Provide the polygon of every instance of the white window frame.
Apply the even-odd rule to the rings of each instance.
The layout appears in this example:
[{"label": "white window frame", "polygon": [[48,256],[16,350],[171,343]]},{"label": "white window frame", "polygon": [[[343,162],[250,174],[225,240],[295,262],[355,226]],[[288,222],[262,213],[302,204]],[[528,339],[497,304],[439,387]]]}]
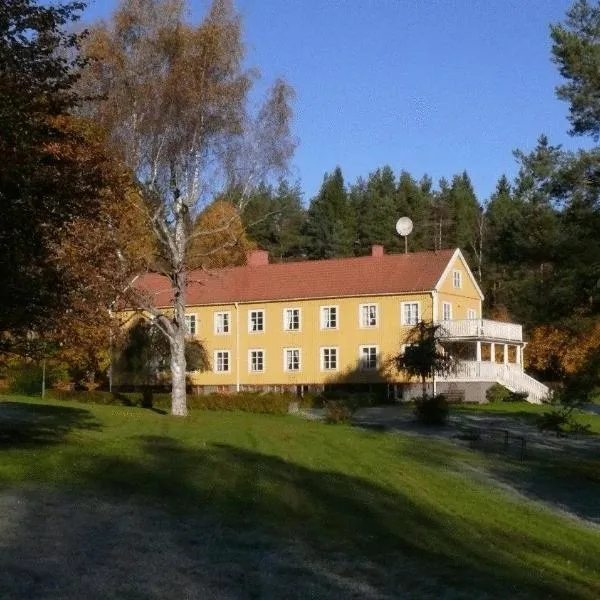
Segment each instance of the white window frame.
[{"label": "white window frame", "polygon": [[[379,307],[377,303],[366,303],[364,304],[359,304],[359,327],[363,329],[368,329],[377,328],[379,325]],[[373,307],[375,308],[375,324],[365,324],[363,320],[363,309]]]},{"label": "white window frame", "polygon": [[[326,346],[320,348],[320,370],[324,372],[335,372],[339,370],[340,359],[339,350],[339,346]],[[335,368],[325,368],[325,350],[335,350],[335,360],[336,364]]]},{"label": "white window frame", "polygon": [[[419,323],[422,318],[421,309],[421,301],[407,301],[401,303],[401,324],[405,326],[414,326]],[[416,323],[410,323],[406,322],[405,317],[405,305],[417,305],[417,316]]]},{"label": "white window frame", "polygon": [[472,319],[477,319],[477,310],[475,309],[469,308],[467,312],[467,319],[474,320]]},{"label": "white window frame", "polygon": [[[264,333],[266,329],[266,312],[264,308],[257,309],[248,309],[248,332],[253,334],[257,334]],[[258,329],[254,330],[252,327],[253,323],[252,322],[252,313],[262,313],[262,329]]]},{"label": "white window frame", "polygon": [[[442,307],[442,312],[443,320],[452,320],[453,316],[452,317],[453,311],[452,303],[448,302],[443,302]],[[448,316],[446,316],[446,309],[448,309]]]},{"label": "white window frame", "polygon": [[[213,372],[220,374],[225,374],[231,372],[231,354],[230,350],[219,349],[221,350],[215,350],[213,354]],[[218,369],[219,362],[218,357],[219,354],[227,354],[227,369]]]},{"label": "white window frame", "polygon": [[462,287],[462,272],[459,270],[454,269],[456,270],[453,270],[453,288],[456,289],[461,289]]},{"label": "white window frame", "polygon": [[[368,372],[371,371],[376,371],[379,367],[379,346],[372,344],[368,344],[359,346],[359,370]],[[363,355],[365,349],[375,349],[375,366],[366,367],[364,361],[364,353]]]},{"label": "white window frame", "polygon": [[[339,329],[339,320],[340,314],[339,309],[339,305],[324,305],[320,307],[320,320],[321,330],[335,330]],[[327,327],[326,324],[327,319],[325,318],[326,311],[330,310],[335,308],[335,313],[336,317],[335,322],[335,327]]]},{"label": "white window frame", "polygon": [[[214,311],[214,335],[231,335],[231,311]],[[227,331],[218,331],[218,323],[219,317],[227,315]]]},{"label": "white window frame", "polygon": [[[295,347],[283,348],[283,368],[284,372],[295,373],[299,373],[302,369],[302,349]],[[292,369],[288,368],[288,364],[287,355],[288,352],[298,352],[298,369]]]},{"label": "white window frame", "polygon": [[[283,330],[290,332],[298,332],[302,330],[302,311],[300,307],[285,307],[282,312],[283,318]],[[298,311],[298,328],[291,328],[287,327],[288,323],[287,316],[287,311]]]},{"label": "white window frame", "polygon": [[[253,348],[248,350],[248,373],[264,373],[266,369],[266,354],[264,349],[260,348]],[[258,352],[262,353],[262,369],[252,369],[252,353],[258,353]]]},{"label": "white window frame", "polygon": [[[198,326],[199,320],[196,313],[186,313],[184,319],[186,335],[188,337],[195,337],[198,333]],[[192,320],[194,324],[194,330],[195,331],[191,332],[190,324]]]}]

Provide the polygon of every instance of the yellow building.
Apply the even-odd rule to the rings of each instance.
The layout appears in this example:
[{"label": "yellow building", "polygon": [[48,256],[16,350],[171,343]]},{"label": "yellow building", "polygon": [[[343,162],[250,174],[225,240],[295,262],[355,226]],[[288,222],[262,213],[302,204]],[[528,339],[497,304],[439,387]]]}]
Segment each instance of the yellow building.
[{"label": "yellow building", "polygon": [[[211,370],[189,373],[190,382],[200,392],[226,392],[247,389],[303,390],[328,385],[369,385],[384,384],[397,395],[409,397],[416,393],[416,386],[393,369],[388,368],[390,358],[399,353],[410,329],[421,320],[439,322],[443,325],[444,346],[460,360],[458,371],[436,383],[439,391],[454,391],[467,400],[480,399],[488,386],[497,381],[516,391],[528,391],[530,400],[537,401],[546,393],[545,387],[524,373],[522,367],[523,339],[520,325],[482,320],[482,294],[460,250],[450,250],[391,255],[385,254],[382,246],[373,246],[371,256],[352,258],[270,264],[266,251],[254,251],[245,266],[219,270],[213,273],[195,272],[189,276],[186,320],[189,335],[203,343],[210,357]],[[171,291],[163,278],[153,275],[141,280],[140,285],[153,295],[156,307],[170,307]]]}]

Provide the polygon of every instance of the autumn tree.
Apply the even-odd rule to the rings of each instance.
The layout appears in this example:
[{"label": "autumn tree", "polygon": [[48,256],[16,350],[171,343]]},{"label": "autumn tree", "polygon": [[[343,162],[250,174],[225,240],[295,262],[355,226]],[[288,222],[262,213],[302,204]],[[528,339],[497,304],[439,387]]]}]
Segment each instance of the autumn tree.
[{"label": "autumn tree", "polygon": [[240,19],[229,0],[215,0],[200,25],[192,25],[184,20],[185,6],[183,0],[123,0],[109,23],[92,28],[85,50],[93,65],[83,85],[86,93],[103,99],[89,106],[89,113],[109,131],[114,146],[135,174],[156,242],[160,268],[172,290],[172,305],[167,312],[153,305],[151,296],[138,286],[139,293],[133,302],[149,316],[169,342],[172,391],[172,415],[187,415],[186,392],[185,325],[186,293],[190,263],[190,249],[196,239],[213,233],[194,229],[196,217],[215,197],[227,192],[227,198],[242,210],[253,187],[266,179],[273,170],[284,168],[293,151],[289,128],[291,91],[285,81],[275,81],[263,106],[254,114],[249,108],[249,95],[256,73],[243,68],[244,50]]},{"label": "autumn tree", "polygon": [[95,174],[82,172],[70,156],[61,154],[60,148],[74,133],[60,128],[60,118],[66,116],[77,104],[78,98],[72,89],[82,64],[77,52],[79,37],[65,31],[77,19],[84,6],[82,2],[55,3],[46,5],[30,0],[9,0],[0,2],[0,331],[22,332],[40,327],[50,322],[55,313],[65,309],[65,287],[49,247],[56,235],[75,217],[82,214],[93,215],[97,207]]},{"label": "autumn tree", "polygon": [[224,199],[215,201],[203,210],[197,217],[192,234],[199,233],[191,242],[188,252],[188,263],[193,267],[201,266],[206,269],[234,266],[245,264],[247,255],[250,250],[255,249],[255,245],[248,239],[244,225],[236,205]]}]

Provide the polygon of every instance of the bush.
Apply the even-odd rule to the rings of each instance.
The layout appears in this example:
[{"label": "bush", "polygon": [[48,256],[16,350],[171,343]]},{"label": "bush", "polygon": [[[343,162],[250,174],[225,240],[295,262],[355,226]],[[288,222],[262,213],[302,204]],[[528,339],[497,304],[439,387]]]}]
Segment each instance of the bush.
[{"label": "bush", "polygon": [[[28,395],[41,395],[43,374],[43,366],[33,363],[20,362],[12,365],[7,368],[7,376],[8,390],[13,393]],[[64,365],[56,365],[46,364],[45,384],[47,390],[58,382],[69,378]]]},{"label": "bush", "polygon": [[511,394],[510,390],[498,383],[494,383],[486,392],[486,400],[491,403],[507,402]]},{"label": "bush", "polygon": [[[290,395],[271,393],[259,393],[241,392],[233,394],[188,395],[188,408],[192,410],[205,410],[240,411],[265,414],[287,414],[290,403],[297,399]],[[149,393],[149,388],[145,388],[142,392],[114,393],[103,391],[72,391],[52,390],[49,395],[57,400],[72,401],[105,405],[138,406],[136,407],[150,408],[154,407],[169,410],[171,405],[171,397],[169,393]]]},{"label": "bush", "polygon": [[328,400],[325,402],[326,422],[330,424],[347,423],[351,422],[355,409],[344,400]]},{"label": "bush", "polygon": [[548,412],[543,413],[540,417],[537,425],[540,431],[549,431],[555,433],[557,437],[564,435],[577,435],[589,433],[590,425],[583,425],[577,422],[573,414],[573,407],[565,405],[561,405]]},{"label": "bush", "polygon": [[439,394],[435,396],[417,399],[415,405],[415,414],[418,421],[425,425],[446,425],[449,414],[449,405],[444,394]]}]

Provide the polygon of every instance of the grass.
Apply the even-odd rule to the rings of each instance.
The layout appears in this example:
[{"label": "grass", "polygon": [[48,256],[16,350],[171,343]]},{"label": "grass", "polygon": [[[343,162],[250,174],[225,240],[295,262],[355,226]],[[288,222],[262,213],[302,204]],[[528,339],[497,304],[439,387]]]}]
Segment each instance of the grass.
[{"label": "grass", "polygon": [[[535,425],[539,416],[544,413],[552,410],[552,406],[545,404],[534,404],[527,402],[499,402],[497,403],[475,404],[469,404],[453,405],[451,409],[470,414],[487,414],[511,417],[528,424]],[[573,412],[577,422],[583,425],[590,425],[590,433],[600,434],[600,415],[596,415],[577,409]]]},{"label": "grass", "polygon": [[[140,530],[153,528],[149,508],[173,515],[173,523],[203,516],[231,532],[253,532],[247,549],[238,541],[237,554],[227,557],[229,570],[263,551],[259,544],[270,545],[279,557],[296,547],[294,558],[285,564],[287,598],[308,596],[308,582],[315,597],[510,598],[555,598],[594,599],[600,597],[600,530],[582,521],[569,518],[503,488],[493,480],[495,469],[512,467],[525,477],[528,471],[501,458],[480,455],[445,442],[420,437],[373,433],[341,425],[329,426],[292,417],[197,411],[184,421],[136,408],[82,405],[7,397],[0,404],[0,484],[2,491],[34,490],[126,504],[139,512]],[[236,597],[277,597],[273,580],[257,587],[242,578]],[[6,552],[12,552],[38,531],[21,515],[18,527]],[[186,541],[184,557],[198,559],[200,541]],[[600,484],[593,473],[590,484],[600,493]],[[95,537],[86,543],[96,544],[103,533],[96,528]],[[44,509],[41,498],[29,512]],[[164,597],[163,592],[130,597]]]}]

